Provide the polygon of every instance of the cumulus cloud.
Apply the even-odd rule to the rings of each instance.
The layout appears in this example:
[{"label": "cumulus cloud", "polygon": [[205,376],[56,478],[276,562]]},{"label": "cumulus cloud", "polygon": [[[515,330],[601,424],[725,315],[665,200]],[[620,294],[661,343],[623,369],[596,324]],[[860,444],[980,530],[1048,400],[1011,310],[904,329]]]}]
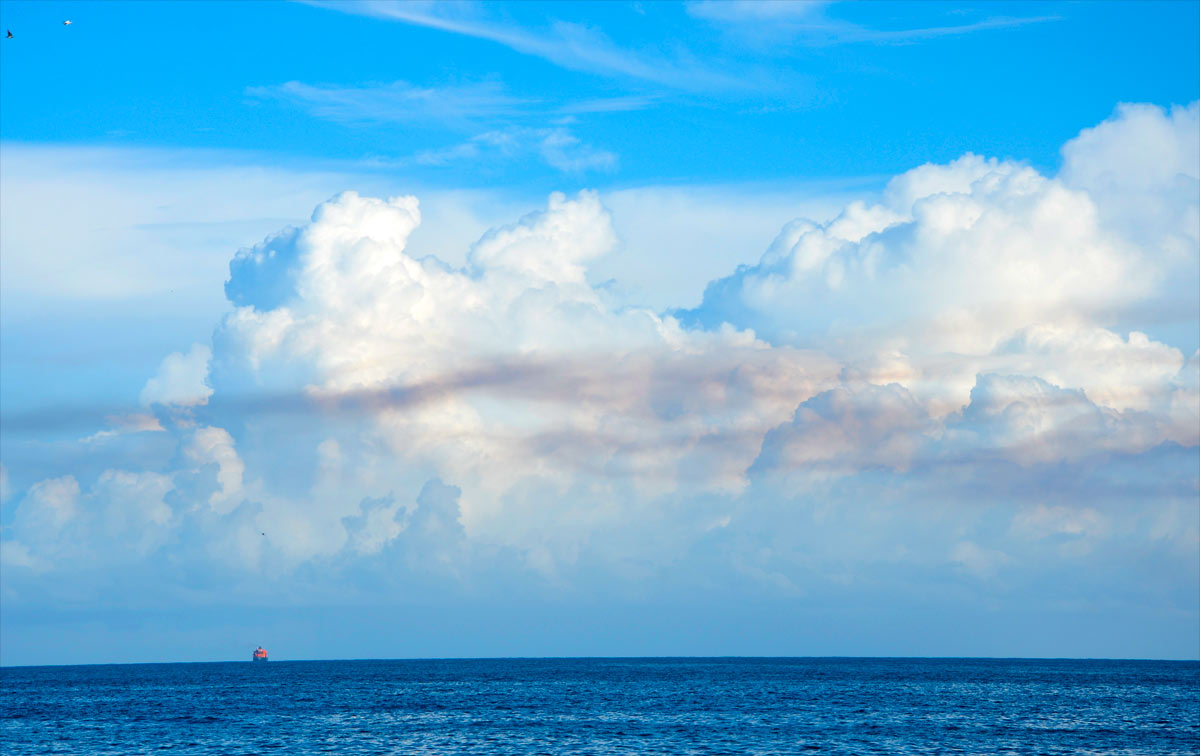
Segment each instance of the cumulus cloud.
[{"label": "cumulus cloud", "polygon": [[826,224],[799,224],[789,227],[758,264],[712,284],[696,317],[702,320],[754,321],[773,341],[829,343],[835,339],[869,347],[891,341],[904,346],[918,330],[927,351],[973,353],[990,350],[1020,326],[1073,315],[1085,316],[1149,294],[1155,273],[1140,265],[1139,252],[1097,228],[1095,208],[1086,194],[1072,191],[1026,167],[969,155],[947,166],[923,166],[890,182],[882,205],[851,204],[841,216]]},{"label": "cumulus cloud", "polygon": [[187,353],[173,353],[164,358],[155,376],[149,379],[143,388],[139,397],[143,406],[168,405],[179,407],[189,407],[206,403],[213,390],[206,383],[211,350],[209,346],[195,343]]},{"label": "cumulus cloud", "polygon": [[1021,464],[1054,461],[1090,455],[1104,449],[1144,450],[1164,440],[1150,418],[1141,413],[1122,413],[1090,402],[1082,391],[1056,387],[1037,377],[982,375],[971,393],[971,401],[962,412],[947,422],[947,446],[955,450],[1001,456]]},{"label": "cumulus cloud", "polygon": [[1200,247],[1200,102],[1185,107],[1176,105],[1167,110],[1144,104],[1121,104],[1113,118],[1083,132],[1063,146],[1060,179],[1068,187],[1085,191],[1097,208],[1099,225],[1137,245],[1147,256],[1145,263],[1160,272],[1158,296],[1138,313],[1138,320],[1149,325],[1172,326],[1172,332],[1185,336],[1194,333],[1198,294],[1194,279]]},{"label": "cumulus cloud", "polygon": [[[231,306],[207,345],[168,356],[141,395],[176,448],[152,470],[118,465],[93,475],[51,476],[20,493],[3,554],[18,569],[51,571],[73,565],[69,553],[97,553],[96,539],[126,544],[123,559],[157,559],[171,579],[202,586],[195,565],[218,565],[225,581],[249,574],[278,578],[359,570],[385,587],[439,580],[466,586],[486,574],[558,590],[588,585],[597,573],[632,586],[670,583],[679,565],[700,585],[799,596],[869,580],[885,586],[907,571],[944,571],[955,580],[999,581],[1042,561],[1085,558],[1120,540],[1125,556],[1161,549],[1173,570],[1194,563],[1196,453],[1200,438],[1200,359],[1158,334],[1157,309],[1197,318],[1198,247],[1193,141],[1199,129],[1194,106],[1182,109],[1127,108],[1065,146],[1063,173],[1049,177],[1023,164],[969,155],[945,165],[923,165],[892,180],[877,202],[855,201],[826,221],[789,221],[757,262],[710,283],[698,308],[677,313],[617,303],[588,277],[619,245],[612,216],[595,193],[553,194],[542,209],[487,232],[454,263],[411,250],[423,214],[416,197],[370,198],[347,191],[320,205],[309,220],[234,255],[224,291]],[[1153,228],[1122,213],[1126,194],[1165,206]],[[1151,141],[1152,166],[1131,166],[1139,141]]]},{"label": "cumulus cloud", "polygon": [[764,438],[761,452],[754,467],[762,472],[768,470],[809,478],[826,474],[851,474],[864,469],[881,468],[903,471],[909,467],[927,436],[937,430],[928,413],[907,390],[895,383],[882,386],[855,381],[824,392],[801,404],[790,422],[772,429]]},{"label": "cumulus cloud", "polygon": [[220,427],[203,427],[195,430],[191,435],[190,441],[184,449],[184,453],[187,459],[197,465],[213,464],[217,467],[216,478],[219,488],[210,495],[208,502],[213,510],[221,514],[226,514],[239,503],[238,496],[242,489],[244,466],[238,456],[231,435]]},{"label": "cumulus cloud", "polygon": [[[1135,195],[1143,192],[1162,193],[1173,190],[1185,192],[1181,199],[1189,199],[1188,190],[1195,192],[1195,182],[1200,179],[1200,102],[1186,106],[1173,106],[1168,110],[1145,104],[1123,104],[1118,107],[1115,117],[1082,132],[1063,147],[1062,180],[1069,185],[1083,188],[1102,198],[1107,191]],[[1169,203],[1169,208],[1178,209],[1181,204],[1177,201]]]},{"label": "cumulus cloud", "polygon": [[[1184,164],[1195,138],[1194,107],[1168,115],[1157,109],[1122,109],[1114,119],[1066,145],[1066,176],[1050,178],[1020,164],[968,155],[948,165],[924,165],[890,181],[880,204],[855,203],[826,224],[798,221],[787,226],[758,263],[710,284],[700,307],[683,314],[684,322],[712,327],[722,322],[751,329],[772,343],[821,347],[876,382],[899,381],[941,416],[964,405],[979,373],[1008,373],[1040,376],[1059,386],[1083,389],[1088,397],[1114,409],[1162,409],[1176,389],[1172,382],[1184,365],[1184,353],[1139,331],[1115,332],[1110,323],[1143,318],[1157,324],[1154,309],[1195,322],[1197,243],[1184,226],[1195,226],[1196,195]],[[1148,235],[1106,212],[1109,201],[1084,188],[1104,175],[1105,192],[1138,191],[1171,208],[1174,233]],[[1109,171],[1074,167],[1088,155],[1108,156],[1105,140],[1140,143],[1162,154],[1161,167],[1121,178],[1120,148]],[[1144,118],[1158,119],[1158,130],[1135,123]]]},{"label": "cumulus cloud", "polygon": [[18,507],[18,520],[21,524],[21,528],[30,531],[38,537],[32,540],[53,545],[54,539],[46,536],[54,534],[73,521],[76,512],[80,489],[78,483],[72,475],[44,480],[32,486]]},{"label": "cumulus cloud", "polygon": [[[235,259],[227,292],[240,305],[219,330],[214,385],[230,390],[304,391],[314,403],[353,397],[367,405],[369,435],[405,467],[431,470],[463,486],[464,522],[503,539],[528,526],[504,516],[502,491],[529,486],[596,497],[613,496],[613,486],[633,485],[644,494],[683,489],[738,490],[764,431],[782,419],[836,369],[826,358],[793,349],[770,349],[744,331],[687,332],[672,318],[641,309],[611,310],[585,278],[586,265],[612,248],[615,240],[609,217],[594,193],[551,197],[546,209],[486,234],[470,251],[465,269],[452,269],[433,259],[415,260],[404,253],[404,243],[421,219],[415,198],[374,200],[347,193],[320,207],[309,227],[271,239]],[[255,285],[266,264],[275,266],[272,281],[288,283],[287,292]]]},{"label": "cumulus cloud", "polygon": [[135,563],[151,554],[165,543],[173,515],[163,498],[174,487],[170,476],[149,472],[132,472],[109,469],[101,474],[93,487],[85,492],[72,475],[42,481],[31,487],[17,505],[10,529],[20,547],[12,553],[19,564],[40,572],[86,568],[106,568],[115,563]]}]

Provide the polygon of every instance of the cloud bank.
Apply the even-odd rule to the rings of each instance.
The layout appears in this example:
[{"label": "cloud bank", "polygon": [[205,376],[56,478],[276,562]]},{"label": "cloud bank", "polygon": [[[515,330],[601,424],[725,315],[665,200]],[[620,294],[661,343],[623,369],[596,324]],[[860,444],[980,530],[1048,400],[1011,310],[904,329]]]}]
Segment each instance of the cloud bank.
[{"label": "cloud bank", "polygon": [[877,202],[855,201],[827,223],[798,219],[786,225],[759,260],[709,284],[697,309],[671,312],[615,304],[587,273],[618,244],[612,218],[595,193],[552,194],[545,207],[482,236],[458,265],[405,253],[422,214],[416,197],[370,198],[348,191],[318,206],[308,224],[283,230],[233,257],[225,292],[231,308],[206,344],[167,357],[140,397],[166,431],[156,464],[138,467],[131,434],[108,441],[119,462],[91,477],[69,470],[7,496],[3,549],[5,601],[82,600],[57,577],[76,573],[85,587],[134,569],[159,588],[255,595],[266,585],[319,596],[351,581],[364,596],[439,590],[642,594],[678,590],[821,600],[879,592],[918,594],[929,584],[966,584],[998,601],[1091,601],[1175,611],[1196,620],[1200,356],[1183,334],[1200,319],[1200,107],[1128,106],[1065,145],[1058,176],[1017,163],[968,154],[947,165],[923,165],[893,179]]}]

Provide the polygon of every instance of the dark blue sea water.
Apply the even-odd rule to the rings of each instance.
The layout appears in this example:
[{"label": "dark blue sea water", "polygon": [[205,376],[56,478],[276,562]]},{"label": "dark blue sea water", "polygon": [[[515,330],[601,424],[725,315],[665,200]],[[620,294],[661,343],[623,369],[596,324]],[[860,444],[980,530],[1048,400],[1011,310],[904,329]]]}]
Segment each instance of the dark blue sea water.
[{"label": "dark blue sea water", "polygon": [[7,756],[48,753],[99,754],[649,754],[1192,754],[1200,752],[1200,664],[1191,662],[855,659],[563,659],[227,663],[8,668],[0,670],[0,751]]}]

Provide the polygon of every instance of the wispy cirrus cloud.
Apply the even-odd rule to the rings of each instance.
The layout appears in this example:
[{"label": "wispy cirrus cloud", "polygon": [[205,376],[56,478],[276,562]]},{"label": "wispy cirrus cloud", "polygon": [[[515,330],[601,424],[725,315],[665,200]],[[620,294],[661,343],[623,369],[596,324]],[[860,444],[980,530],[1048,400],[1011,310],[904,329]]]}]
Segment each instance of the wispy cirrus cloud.
[{"label": "wispy cirrus cloud", "polygon": [[351,2],[323,2],[315,0],[309,4],[332,10],[400,22],[494,42],[520,53],[540,58],[566,69],[651,83],[686,91],[747,88],[747,80],[705,64],[684,54],[668,56],[620,46],[599,29],[566,21],[552,21],[548,28],[535,31],[492,20],[484,13],[482,4],[467,2],[426,3],[422,2],[390,2],[386,0],[355,0]]},{"label": "wispy cirrus cloud", "polygon": [[632,95],[615,97],[590,99],[566,104],[558,108],[559,112],[565,115],[596,113],[603,113],[626,112],[646,109],[655,106],[660,102],[661,98],[653,95]]},{"label": "wispy cirrus cloud", "polygon": [[391,161],[400,164],[440,166],[464,160],[507,161],[531,156],[564,173],[614,170],[619,162],[616,153],[586,143],[568,128],[578,114],[633,111],[654,105],[656,98],[645,96],[599,98],[564,104],[536,98],[526,98],[510,95],[498,80],[442,87],[419,87],[403,81],[351,86],[315,85],[292,81],[280,85],[247,87],[246,95],[260,99],[280,101],[303,109],[314,117],[353,126],[430,123],[459,132],[476,132],[470,139],[445,147],[423,149],[410,156]]},{"label": "wispy cirrus cloud", "polygon": [[513,96],[497,81],[487,81],[467,84],[435,87],[414,85],[403,81],[346,86],[306,84],[295,80],[280,84],[248,87],[245,94],[256,99],[280,101],[303,108],[315,117],[346,123],[395,123],[436,122],[449,125],[469,126],[482,120],[519,116],[539,105],[537,99]]},{"label": "wispy cirrus cloud", "polygon": [[257,100],[272,100],[300,107],[315,117],[348,124],[395,123],[437,123],[443,126],[470,127],[483,122],[514,121],[526,118],[539,120],[597,113],[629,112],[654,107],[662,100],[659,96],[638,94],[564,101],[546,97],[525,97],[511,94],[500,81],[491,80],[458,85],[436,86],[419,86],[403,81],[347,85],[311,84],[297,81],[247,87],[244,94]]},{"label": "wispy cirrus cloud", "polygon": [[480,167],[491,167],[533,159],[565,174],[578,174],[616,171],[620,162],[618,154],[585,142],[564,125],[543,126],[522,126],[510,125],[476,134],[465,140],[448,146],[420,150],[411,154],[395,158],[376,158],[371,161],[375,167],[409,167],[414,166],[441,167],[470,161]]},{"label": "wispy cirrus cloud", "polygon": [[930,38],[959,35],[988,30],[1008,28],[1059,20],[1060,16],[1050,15],[1017,17],[1011,16],[992,16],[964,23],[920,25],[894,29],[873,28],[834,17],[826,12],[834,4],[825,0],[796,0],[792,2],[756,2],[752,0],[698,0],[687,5],[689,15],[720,25],[740,36],[773,41],[787,40],[819,45],[865,42],[901,44]]}]

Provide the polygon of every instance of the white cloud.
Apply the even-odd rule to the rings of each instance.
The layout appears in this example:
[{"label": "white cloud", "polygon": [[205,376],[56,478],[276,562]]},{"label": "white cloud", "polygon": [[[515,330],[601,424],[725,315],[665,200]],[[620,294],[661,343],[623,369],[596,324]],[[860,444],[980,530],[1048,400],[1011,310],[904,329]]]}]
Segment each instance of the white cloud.
[{"label": "white cloud", "polygon": [[389,499],[366,499],[360,504],[361,514],[348,516],[343,521],[348,534],[350,549],[359,554],[371,555],[378,553],[404,531],[405,525],[403,516],[407,510]]},{"label": "white cloud", "polygon": [[[306,385],[312,402],[360,401],[370,408],[370,434],[408,468],[429,469],[463,487],[464,521],[470,529],[504,539],[528,527],[503,514],[502,491],[531,486],[563,491],[580,484],[599,497],[613,485],[632,485],[645,496],[681,487],[738,490],[764,430],[780,421],[835,369],[826,359],[788,349],[769,350],[745,333],[686,333],[675,321],[644,310],[610,310],[585,279],[586,264],[607,252],[615,241],[609,218],[595,194],[585,193],[573,200],[553,195],[546,210],[486,234],[471,250],[466,269],[408,258],[403,246],[420,219],[415,199],[372,200],[345,193],[320,209],[309,227],[244,253],[234,265],[229,291],[243,306],[227,319],[218,338],[218,390],[293,391]],[[256,259],[273,249],[274,281],[290,281],[290,293],[258,300]]]},{"label": "white cloud", "polygon": [[1121,104],[1114,117],[1094,127],[1085,129],[1063,147],[1062,179],[1065,183],[1102,195],[1107,192],[1156,194],[1164,189],[1172,190],[1185,189],[1187,184],[1179,184],[1180,179],[1200,180],[1200,101],[1187,106],[1173,106],[1167,111],[1157,106],[1145,104]]},{"label": "white cloud", "polygon": [[173,353],[164,358],[156,375],[148,380],[139,395],[142,406],[163,405],[186,407],[205,404],[213,392],[206,382],[212,350],[206,345],[195,343],[187,353]]},{"label": "white cloud", "polygon": [[[232,307],[215,332],[211,350],[172,355],[147,387],[148,402],[192,402],[189,418],[158,411],[164,433],[143,436],[176,444],[146,465],[107,465],[68,476],[47,475],[20,497],[5,542],[5,563],[53,569],[60,552],[100,553],[87,534],[123,533],[130,554],[155,554],[182,581],[196,572],[280,576],[358,569],[384,587],[516,575],[556,590],[587,583],[597,570],[635,586],[670,580],[674,564],[695,565],[696,584],[745,585],[794,597],[817,587],[954,564],[979,577],[1002,579],[1040,560],[1074,559],[1123,537],[1130,555],[1156,548],[1152,528],[1192,532],[1200,361],[1135,324],[1148,307],[1190,308],[1194,295],[1170,284],[1195,258],[1182,231],[1155,235],[1123,221],[1087,181],[1045,176],[1027,166],[969,155],[946,166],[922,166],[892,181],[879,201],[850,203],[838,212],[806,197],[818,219],[789,221],[757,262],[713,283],[700,308],[677,316],[614,296],[598,272],[644,242],[621,242],[621,213],[643,203],[641,225],[673,201],[695,213],[743,214],[706,196],[647,193],[552,195],[544,208],[485,232],[465,250],[415,244],[431,215],[410,195],[381,200],[347,192],[319,205],[310,220],[236,253],[225,290]],[[1134,180],[1186,217],[1193,196],[1163,188],[1163,170]],[[1196,548],[1175,538],[1167,558],[1190,564]],[[1155,129],[1097,131],[1124,140]],[[663,233],[662,247],[701,237]],[[784,212],[782,200],[747,218]]]},{"label": "white cloud", "polygon": [[562,171],[570,173],[580,173],[590,170],[613,171],[617,163],[617,155],[613,152],[593,148],[585,144],[575,135],[563,128],[550,129],[540,140],[539,149],[542,157],[548,165]]},{"label": "white cloud", "polygon": [[303,107],[316,117],[343,122],[393,123],[432,122],[465,127],[479,119],[518,115],[535,101],[509,95],[498,81],[486,81],[458,86],[420,87],[403,81],[359,86],[312,85],[296,81],[290,81],[280,85],[248,87],[246,93],[252,97],[284,101]]},{"label": "white cloud", "polygon": [[37,558],[30,554],[29,550],[22,542],[12,539],[0,540],[0,567],[19,568],[35,571],[41,570],[42,566]]},{"label": "white cloud", "polygon": [[144,308],[146,300],[155,296],[203,310],[209,320],[217,316],[221,307],[219,284],[226,272],[230,251],[291,221],[302,220],[314,205],[350,181],[346,165],[300,170],[263,167],[259,156],[222,151],[95,148],[3,142],[0,147],[4,170],[0,177],[0,242],[5,252],[0,267],[4,307],[9,310],[33,298],[63,302],[115,302],[137,298]]},{"label": "white cloud", "polygon": [[985,548],[971,541],[963,541],[956,544],[951,551],[950,560],[960,565],[976,577],[986,579],[993,578],[1000,568],[1011,561],[1010,557],[1006,554],[997,550]]},{"label": "white cloud", "polygon": [[779,473],[792,478],[794,487],[797,480],[808,479],[819,480],[829,474],[848,475],[866,469],[881,468],[905,472],[938,429],[925,409],[902,387],[894,383],[882,386],[853,381],[815,396],[799,406],[790,422],[771,430],[764,438],[761,452],[755,464],[757,470]]},{"label": "white cloud", "polygon": [[92,492],[94,498],[106,503],[101,519],[103,536],[110,539],[139,556],[144,556],[161,545],[173,518],[172,510],[163,499],[174,485],[170,476],[153,473],[138,473],[116,470],[106,470],[100,476]]},{"label": "white cloud", "polygon": [[[127,429],[104,421],[108,415],[142,414],[135,399],[167,354],[210,339],[213,328],[230,306],[222,293],[232,250],[252,245],[274,230],[305,222],[314,207],[346,185],[380,196],[396,192],[399,180],[393,171],[347,162],[300,166],[269,164],[265,156],[227,151],[97,148],[0,143],[0,315],[6,327],[4,362],[6,385],[44,386],[5,403],[2,426],[9,432],[49,411],[56,427],[70,427],[79,438],[90,437],[114,463]],[[589,279],[605,283],[599,293],[614,308],[634,305],[655,310],[695,303],[704,282],[753,256],[779,224],[803,207],[822,214],[836,205],[825,194],[846,189],[821,185],[643,187],[601,194],[602,203],[612,208],[619,246],[588,266]],[[405,253],[416,259],[432,255],[452,266],[464,266],[470,246],[489,229],[509,222],[540,202],[505,189],[433,190],[420,187],[422,222],[407,241]],[[30,484],[16,451],[5,450],[16,488]],[[71,413],[59,413],[62,395],[49,393],[70,392]]]},{"label": "white cloud", "polygon": [[[1162,413],[1179,389],[1171,382],[1183,366],[1183,353],[1132,328],[1126,335],[1111,329],[1114,320],[1158,322],[1154,309],[1194,324],[1198,305],[1195,281],[1200,264],[1197,242],[1182,232],[1150,236],[1108,208],[1107,196],[1117,189],[1153,195],[1178,219],[1196,215],[1197,193],[1175,190],[1187,178],[1178,160],[1195,138],[1194,110],[1123,109],[1107,123],[1067,145],[1068,178],[1048,178],[1025,166],[968,155],[946,166],[924,165],[891,181],[879,205],[852,204],[836,219],[823,223],[799,222],[787,226],[759,263],[711,284],[701,306],[689,314],[688,321],[749,327],[774,343],[825,348],[876,382],[900,381],[938,416],[964,405],[979,373],[1036,375],[1059,387],[1084,389],[1088,398],[1114,410],[1135,409]],[[1122,179],[1120,156],[1134,146],[1106,151],[1105,140],[1132,141],[1164,154],[1164,167]],[[1084,171],[1074,165],[1090,154],[1097,160],[1116,154],[1112,170]],[[1100,200],[1084,184],[1108,176]],[[1142,119],[1157,119],[1158,129],[1139,124]],[[1193,444],[1196,433],[1172,436]]]},{"label": "white cloud", "polygon": [[563,102],[539,97],[520,97],[509,93],[499,80],[485,80],[464,84],[429,86],[419,86],[403,81],[354,85],[317,85],[294,81],[276,85],[247,87],[246,95],[262,100],[277,100],[301,107],[316,117],[348,124],[417,123],[437,123],[443,126],[463,129],[498,120],[515,121],[534,118],[544,121],[557,117],[594,113],[628,112],[653,107],[661,98],[651,95],[629,95]]},{"label": "white cloud", "polygon": [[698,0],[687,4],[688,14],[718,24],[739,38],[761,44],[785,41],[816,45],[863,42],[886,43],[909,43],[922,39],[963,34],[1059,20],[1058,16],[1014,17],[987,17],[971,22],[891,29],[873,29],[831,16],[826,10],[834,4],[828,0],[780,0],[773,2],[762,2],[755,0]]},{"label": "white cloud", "polygon": [[765,21],[772,22],[783,20],[821,18],[825,7],[829,5],[829,0],[788,0],[781,2],[756,2],[752,0],[730,0],[723,2],[717,2],[713,0],[699,0],[687,4],[687,12],[694,16],[710,20],[731,22],[754,21]]},{"label": "white cloud", "polygon": [[69,475],[58,478],[44,480],[31,487],[19,505],[16,516],[23,529],[35,531],[40,537],[34,540],[43,541],[53,541],[52,536],[72,522],[76,517],[80,488],[74,476]]},{"label": "white cloud", "polygon": [[[195,336],[204,336],[226,306],[220,287],[227,276],[231,250],[250,246],[283,226],[305,222],[314,207],[346,187],[357,186],[364,193],[397,193],[397,180],[369,165],[343,162],[302,169],[287,166],[263,167],[263,155],[193,150],[176,151],[0,143],[4,170],[0,177],[0,244],[6,252],[0,262],[0,304],[13,316],[95,300],[103,304],[134,300],[143,319],[149,306],[154,319],[176,318],[183,306],[204,326]],[[705,283],[740,263],[753,261],[778,227],[799,212],[820,219],[835,216],[850,195],[873,188],[868,181],[849,184],[636,186],[601,193],[604,204],[612,210],[621,247],[595,264],[596,281],[615,279],[656,310],[693,303]],[[481,234],[521,213],[536,199],[488,190],[436,190],[419,188],[423,221],[405,249],[415,258],[433,255],[453,265],[461,264],[469,247]],[[56,221],[50,207],[68,213],[77,221],[49,237],[42,230]],[[539,159],[537,134],[523,144],[524,156]],[[670,261],[660,267],[653,261],[669,253]]]},{"label": "white cloud", "polygon": [[1107,528],[1106,518],[1095,509],[1088,507],[1048,506],[1040,504],[1018,512],[1013,519],[1013,529],[1035,538],[1044,538],[1062,535],[1077,537],[1094,537],[1102,535]]},{"label": "white cloud", "polygon": [[615,242],[609,214],[601,205],[596,193],[581,194],[578,201],[570,202],[561,194],[551,195],[546,214],[529,214],[523,222],[490,231],[472,247],[469,263],[481,273],[496,269],[538,282],[543,281],[554,284],[585,286],[585,265],[607,252]]},{"label": "white cloud", "polygon": [[1035,377],[982,375],[972,390],[970,404],[947,422],[946,448],[961,454],[975,454],[1007,459],[1026,465],[1092,456],[1101,450],[1144,451],[1166,440],[1161,429],[1150,417],[1137,413],[1123,413],[1094,404],[1080,391],[1060,388]]},{"label": "white cloud", "polygon": [[233,439],[227,431],[220,427],[199,427],[193,432],[184,452],[189,461],[198,465],[215,464],[218,469],[216,477],[219,488],[210,495],[208,502],[213,511],[219,514],[228,514],[239,504],[245,468],[236,451]]},{"label": "white cloud", "polygon": [[1167,436],[1182,444],[1189,444],[1195,437],[1195,432],[1200,426],[1200,350],[1196,350],[1172,382],[1173,390],[1170,395],[1169,406],[1166,413],[1174,427],[1167,432]]},{"label": "white cloud", "polygon": [[1070,191],[1026,167],[967,156],[947,166],[926,166],[892,181],[886,193],[887,205],[871,207],[854,204],[831,223],[787,230],[790,248],[773,247],[758,265],[716,284],[701,309],[741,306],[756,314],[757,326],[776,340],[811,343],[832,338],[878,343],[889,338],[879,321],[888,320],[897,340],[919,330],[924,351],[972,353],[990,350],[1019,327],[1075,314],[1086,315],[1145,297],[1156,280],[1155,271],[1140,264],[1138,252],[1121,239],[1103,234],[1095,225],[1095,209],[1086,194]]},{"label": "white cloud", "polygon": [[821,182],[796,186],[738,185],[699,187],[661,186],[625,188],[601,194],[602,202],[610,211],[619,242],[613,251],[589,265],[589,279],[601,287],[606,296],[623,305],[647,306],[658,311],[698,305],[706,283],[742,265],[755,262],[779,229],[799,214],[822,221],[833,219],[854,196],[873,192],[881,183],[869,179],[845,183]]},{"label": "white cloud", "polygon": [[1186,107],[1174,106],[1167,110],[1151,105],[1121,104],[1113,118],[1083,132],[1063,146],[1060,178],[1065,185],[1085,191],[1097,208],[1099,224],[1136,244],[1144,256],[1144,264],[1160,272],[1159,296],[1138,315],[1149,325],[1169,325],[1182,336],[1195,333],[1195,314],[1200,307],[1200,289],[1194,281],[1200,264],[1200,101]]},{"label": "white cloud", "polygon": [[[414,198],[379,201],[346,194],[318,210],[311,225],[245,254],[272,252],[283,289],[256,303],[251,293],[266,290],[236,267],[230,286],[242,307],[227,320],[218,340],[225,372],[220,386],[292,391],[305,386],[313,406],[366,408],[370,437],[404,468],[437,475],[462,487],[462,520],[472,538],[535,549],[543,566],[572,556],[574,542],[588,529],[611,527],[626,510],[620,506],[572,523],[583,504],[556,511],[567,491],[576,502],[600,501],[626,488],[636,500],[711,492],[735,494],[748,487],[747,470],[780,470],[800,478],[881,468],[899,474],[935,459],[1007,460],[1023,465],[1057,464],[1107,452],[1140,453],[1167,439],[1195,444],[1170,418],[1183,358],[1179,351],[1135,331],[1123,336],[1096,323],[1109,312],[1153,297],[1163,278],[1142,247],[1101,223],[1089,194],[1019,165],[969,155],[947,166],[923,166],[891,182],[880,205],[852,204],[830,222],[789,224],[758,265],[714,285],[695,318],[715,329],[696,332],[652,311],[612,307],[587,275],[615,246],[612,222],[596,196],[552,197],[547,209],[484,235],[460,269],[409,257],[403,247],[421,221]],[[714,328],[730,312],[736,325],[765,334],[774,347],[743,331]],[[386,542],[398,522],[384,507],[375,516]],[[546,522],[555,522],[552,559],[546,563]],[[394,475],[386,486],[414,486]]]},{"label": "white cloud", "polygon": [[147,432],[161,432],[166,431],[157,418],[150,414],[132,413],[133,414],[111,416],[107,418],[110,428],[105,430],[98,431],[84,438],[83,443],[99,443],[114,439],[124,434]]},{"label": "white cloud", "polygon": [[402,81],[358,86],[316,86],[294,81],[275,86],[247,88],[247,94],[258,98],[279,100],[302,107],[315,117],[352,125],[404,124],[432,122],[458,131],[477,132],[467,140],[447,147],[423,149],[408,157],[378,159],[381,163],[396,166],[443,166],[468,160],[477,166],[535,158],[563,173],[580,174],[591,171],[611,172],[617,168],[618,157],[614,152],[587,144],[569,128],[576,114],[625,111],[646,108],[656,100],[647,96],[613,97],[563,104],[530,98],[520,98],[509,95],[498,81],[439,87],[418,87]]},{"label": "white cloud", "polygon": [[551,167],[566,173],[582,173],[590,171],[612,171],[617,167],[618,157],[615,153],[586,144],[566,128],[561,126],[546,128],[512,126],[482,133],[464,142],[446,148],[421,151],[410,159],[418,165],[444,165],[461,161],[470,161],[483,166],[492,161],[507,162],[535,157]]},{"label": "white cloud", "polygon": [[5,543],[5,550],[14,549],[5,559],[40,572],[81,568],[103,568],[118,562],[134,562],[149,555],[162,546],[173,525],[173,513],[163,499],[173,487],[170,476],[149,472],[104,470],[90,491],[83,491],[75,477],[70,475],[41,481],[30,487],[18,504],[9,529],[15,539]]},{"label": "white cloud", "polygon": [[532,31],[487,19],[485,12],[487,5],[468,3],[389,2],[385,0],[351,0],[337,3],[312,2],[312,4],[333,10],[401,22],[494,42],[508,47],[520,53],[542,58],[567,69],[655,83],[687,90],[722,89],[737,89],[745,86],[745,81],[726,72],[698,63],[692,56],[682,55],[670,58],[654,53],[620,47],[598,29],[573,23],[554,20],[546,30]]}]

